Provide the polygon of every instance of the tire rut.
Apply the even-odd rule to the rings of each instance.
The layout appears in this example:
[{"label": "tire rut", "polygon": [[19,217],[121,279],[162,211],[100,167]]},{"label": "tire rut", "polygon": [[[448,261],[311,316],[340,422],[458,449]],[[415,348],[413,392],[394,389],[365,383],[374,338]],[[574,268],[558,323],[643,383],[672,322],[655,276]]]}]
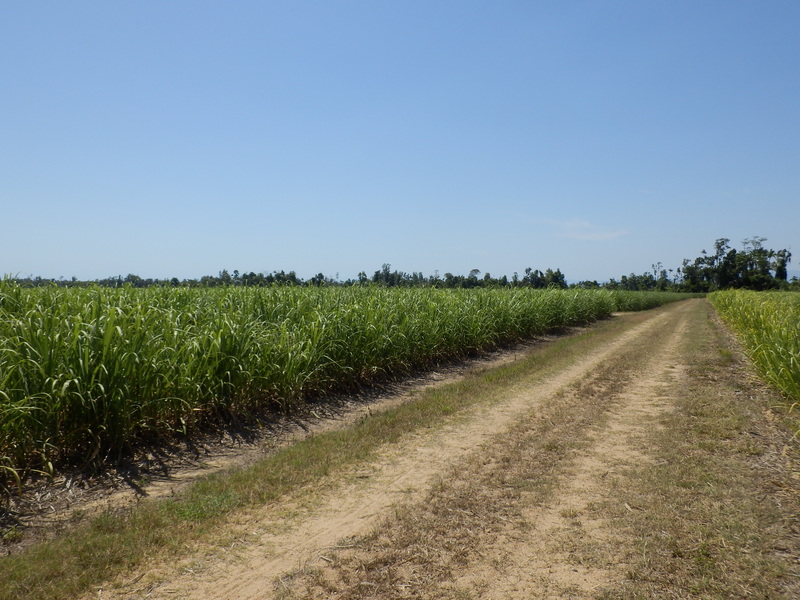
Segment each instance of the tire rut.
[{"label": "tire rut", "polygon": [[687,327],[687,321],[683,318],[661,343],[659,351],[642,365],[645,375],[633,379],[614,395],[614,403],[605,422],[590,434],[587,448],[581,450],[557,494],[544,506],[529,507],[521,513],[528,527],[501,551],[505,562],[470,565],[470,574],[455,582],[459,589],[480,589],[483,584],[488,592],[479,597],[489,600],[521,598],[545,600],[594,598],[600,590],[616,583],[625,576],[626,565],[619,562],[619,547],[627,542],[615,532],[612,524],[597,509],[610,501],[621,504],[629,511],[642,510],[615,494],[616,482],[630,468],[653,460],[639,442],[646,432],[657,425],[657,417],[672,406],[665,394],[682,376],[684,369],[680,362],[680,344]]}]

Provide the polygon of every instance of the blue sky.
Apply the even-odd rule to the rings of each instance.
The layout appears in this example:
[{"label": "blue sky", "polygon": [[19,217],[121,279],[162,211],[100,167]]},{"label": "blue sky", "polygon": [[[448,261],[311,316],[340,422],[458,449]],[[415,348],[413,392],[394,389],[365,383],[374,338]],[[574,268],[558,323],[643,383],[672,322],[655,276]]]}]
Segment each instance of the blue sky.
[{"label": "blue sky", "polygon": [[793,270],[800,256],[800,1],[441,1],[217,2],[172,0],[168,2],[3,2],[0,12],[0,273],[90,279],[134,273],[144,277],[197,277],[224,269],[248,272],[295,271],[304,278],[320,272],[345,279],[388,263],[398,270],[466,274],[473,268],[497,276],[532,269],[560,268],[572,282],[646,272],[657,261],[673,269],[725,236],[738,248],[745,237],[764,236],[768,247],[794,251]]}]

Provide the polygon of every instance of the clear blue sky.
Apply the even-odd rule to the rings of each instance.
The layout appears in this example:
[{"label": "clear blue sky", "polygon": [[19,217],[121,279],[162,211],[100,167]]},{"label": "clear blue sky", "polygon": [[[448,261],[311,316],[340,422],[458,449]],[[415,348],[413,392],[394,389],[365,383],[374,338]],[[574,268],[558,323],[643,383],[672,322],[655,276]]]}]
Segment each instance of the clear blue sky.
[{"label": "clear blue sky", "polygon": [[800,2],[795,0],[543,1],[186,1],[2,2],[0,19],[0,273],[90,279],[134,273],[144,277],[197,277],[224,269],[263,272],[295,270],[304,279],[318,272],[347,279],[389,263],[398,270],[466,274],[473,268],[497,276],[532,269],[560,268],[571,281],[642,273],[659,261],[672,269],[727,236],[737,248],[745,237],[764,236],[767,247],[793,250],[792,270],[800,261]]}]

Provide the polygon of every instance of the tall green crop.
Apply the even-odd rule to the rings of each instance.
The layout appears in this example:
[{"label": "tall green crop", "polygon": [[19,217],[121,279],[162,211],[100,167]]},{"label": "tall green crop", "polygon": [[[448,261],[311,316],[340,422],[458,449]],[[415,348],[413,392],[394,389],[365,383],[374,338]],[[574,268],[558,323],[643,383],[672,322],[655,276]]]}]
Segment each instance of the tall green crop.
[{"label": "tall green crop", "polygon": [[754,362],[764,376],[793,402],[800,402],[800,294],[788,292],[758,292],[738,290],[717,292],[709,295],[709,299],[720,315],[739,335]]},{"label": "tall green crop", "polygon": [[185,289],[181,288],[26,288],[5,280],[0,283],[0,470],[45,465],[50,461],[111,459],[148,437],[191,431],[203,424],[243,416],[267,406],[290,407],[311,395],[356,387],[372,381],[400,376],[431,365],[566,327],[607,317],[633,297],[600,290],[454,290],[341,287],[323,288],[298,287]]}]

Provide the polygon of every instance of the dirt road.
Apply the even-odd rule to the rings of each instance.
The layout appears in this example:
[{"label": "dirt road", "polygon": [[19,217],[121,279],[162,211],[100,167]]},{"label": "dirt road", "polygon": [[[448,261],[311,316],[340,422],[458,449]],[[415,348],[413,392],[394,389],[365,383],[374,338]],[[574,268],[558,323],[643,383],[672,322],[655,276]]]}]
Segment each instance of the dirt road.
[{"label": "dirt road", "polygon": [[[659,475],[656,483],[643,484],[652,474],[681,463],[681,456],[669,455],[670,435],[691,438],[679,428],[697,425],[685,403],[711,392],[726,406],[746,386],[754,386],[729,338],[713,320],[705,300],[689,300],[647,313],[622,315],[579,336],[570,349],[539,365],[533,360],[525,376],[498,383],[497,398],[453,417],[445,426],[413,432],[400,443],[385,446],[378,457],[299,495],[231,518],[223,538],[236,540],[222,549],[211,545],[186,550],[188,556],[172,565],[154,565],[94,591],[94,598],[221,599],[310,598],[517,598],[690,597],[689,582],[676,580],[675,556],[668,556],[651,530],[655,513],[667,518],[679,498],[699,493]],[[758,393],[750,391],[739,429],[759,432],[746,442],[760,446],[751,453],[730,453],[763,505],[784,507],[794,492],[785,439]],[[764,517],[775,537],[765,545],[782,551],[758,550],[752,539],[747,547],[779,565],[767,573],[771,597],[791,597],[797,546],[791,509],[777,515],[765,510]],[[766,491],[756,475],[769,458],[770,478],[780,480],[781,501],[762,502]],[[669,530],[662,536],[689,549],[710,533],[691,528],[684,539]],[[698,494],[696,510],[702,512],[707,495]],[[742,572],[729,587],[755,576]],[[718,556],[717,568],[730,570]],[[735,544],[720,534],[723,545]],[[712,377],[726,377],[724,386]]]}]

